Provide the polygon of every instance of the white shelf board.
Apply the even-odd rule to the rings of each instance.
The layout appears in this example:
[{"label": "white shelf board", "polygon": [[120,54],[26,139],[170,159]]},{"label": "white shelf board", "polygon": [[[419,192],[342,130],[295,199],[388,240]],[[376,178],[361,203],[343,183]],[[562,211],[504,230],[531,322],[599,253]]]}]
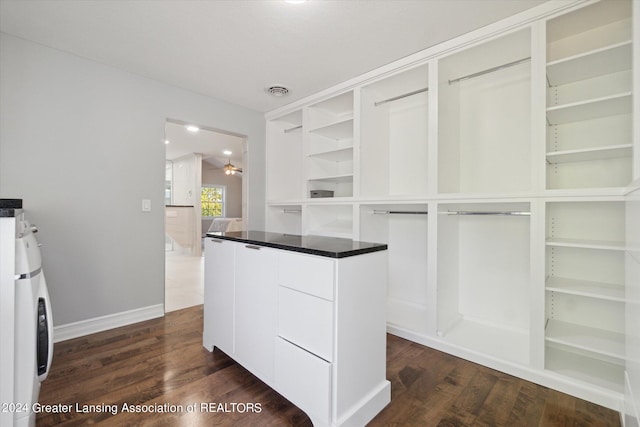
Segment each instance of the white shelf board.
[{"label": "white shelf board", "polygon": [[340,175],[321,177],[317,177],[309,178],[308,181],[312,181],[317,182],[317,181],[337,183],[344,183],[353,181],[353,174],[343,174],[345,175]]},{"label": "white shelf board", "polygon": [[632,59],[631,40],[602,48],[554,61],[547,64],[547,77],[551,86],[556,86],[626,70],[632,69]]},{"label": "white shelf board", "polygon": [[613,301],[621,302],[625,302],[625,290],[623,285],[597,282],[550,276],[546,281],[546,290],[560,293],[583,296],[596,298]]},{"label": "white shelf board", "polygon": [[613,241],[593,240],[579,239],[553,238],[548,238],[546,242],[546,246],[568,247],[591,249],[612,250],[623,251],[625,250],[625,246],[623,242]]},{"label": "white shelf board", "polygon": [[553,319],[549,319],[545,329],[545,336],[546,341],[565,345],[571,347],[607,356],[617,358],[622,360],[625,356],[625,335],[622,333],[618,333],[557,320]]},{"label": "white shelf board", "polygon": [[462,319],[448,330],[442,333],[438,332],[444,340],[465,347],[472,350],[491,355],[497,358],[527,365],[529,360],[529,335],[524,331],[518,330],[511,328],[506,328],[493,324],[489,324],[468,319]]},{"label": "white shelf board", "polygon": [[353,115],[347,118],[342,118],[340,121],[326,125],[310,130],[310,132],[328,138],[335,140],[339,140],[348,139],[353,137]]},{"label": "white shelf board", "polygon": [[336,161],[336,162],[353,160],[353,146],[349,147],[335,150],[329,150],[321,152],[315,153],[309,155],[310,158],[316,158],[331,161]]},{"label": "white shelf board", "polygon": [[564,351],[547,346],[546,351],[546,369],[610,390],[620,393],[624,392],[623,388],[624,380],[624,368],[623,366]]},{"label": "white shelf board", "polygon": [[551,164],[555,164],[579,162],[620,158],[631,158],[632,154],[632,145],[629,144],[605,147],[601,147],[585,149],[568,150],[553,152],[548,152],[546,155],[547,161]]},{"label": "white shelf board", "polygon": [[547,121],[552,125],[581,121],[615,115],[631,113],[632,103],[632,92],[625,92],[604,97],[562,105],[554,106],[547,108]]}]

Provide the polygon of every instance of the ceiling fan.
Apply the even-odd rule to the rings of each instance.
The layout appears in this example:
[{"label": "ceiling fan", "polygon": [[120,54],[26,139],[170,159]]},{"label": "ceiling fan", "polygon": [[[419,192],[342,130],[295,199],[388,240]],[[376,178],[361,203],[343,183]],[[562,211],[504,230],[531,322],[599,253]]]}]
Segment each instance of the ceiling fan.
[{"label": "ceiling fan", "polygon": [[240,168],[235,167],[232,163],[231,165],[230,159],[228,159],[228,163],[224,166],[224,173],[227,175],[234,175],[236,172],[241,173],[242,173],[242,169]]}]

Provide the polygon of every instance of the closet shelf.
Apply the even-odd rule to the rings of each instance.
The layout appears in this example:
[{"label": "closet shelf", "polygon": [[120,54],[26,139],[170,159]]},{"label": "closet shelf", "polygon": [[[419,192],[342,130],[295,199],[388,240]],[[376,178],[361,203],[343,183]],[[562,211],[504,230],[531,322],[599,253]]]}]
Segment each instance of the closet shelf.
[{"label": "closet shelf", "polygon": [[567,247],[577,248],[594,249],[609,250],[624,251],[625,247],[624,242],[613,241],[595,240],[578,239],[556,238],[548,238],[546,242],[546,246]]},{"label": "closet shelf", "polygon": [[598,118],[616,115],[631,113],[632,104],[631,100],[632,92],[625,92],[604,97],[562,105],[554,106],[547,108],[547,119],[550,125],[554,125]]},{"label": "closet shelf", "polygon": [[561,293],[582,296],[591,297],[606,300],[621,302],[625,302],[625,293],[623,285],[614,284],[581,280],[559,277],[549,276],[546,281],[546,290]]},{"label": "closet shelf", "polygon": [[606,362],[596,359],[551,347],[547,345],[546,352],[546,361],[545,365],[546,369],[564,375],[586,382],[591,386],[595,385],[617,393],[623,393],[624,375],[624,366]]},{"label": "closet shelf", "polygon": [[630,158],[632,155],[632,144],[625,144],[606,147],[601,147],[584,149],[568,150],[553,152],[548,152],[546,155],[547,161],[551,164],[555,164],[579,162],[620,158]]},{"label": "closet shelf", "polygon": [[324,182],[339,183],[343,183],[352,182],[353,180],[353,174],[346,174],[342,175],[339,175],[320,177],[309,178],[308,181],[315,182]]},{"label": "closet shelf", "polygon": [[348,139],[353,137],[353,114],[350,114],[350,116],[346,118],[341,118],[339,121],[322,126],[309,130],[309,132],[315,134],[331,139],[335,140],[339,140]]},{"label": "closet shelf", "polygon": [[622,359],[625,357],[625,335],[623,334],[562,321],[554,319],[549,319],[545,329],[546,341],[565,345],[574,348],[588,351],[606,356]]},{"label": "closet shelf", "polygon": [[353,160],[353,146],[348,147],[334,150],[330,150],[309,154],[308,158],[313,158],[336,162]]},{"label": "closet shelf", "polygon": [[556,86],[613,73],[631,69],[632,65],[632,44],[630,40],[602,48],[547,63],[547,78],[551,86]]}]

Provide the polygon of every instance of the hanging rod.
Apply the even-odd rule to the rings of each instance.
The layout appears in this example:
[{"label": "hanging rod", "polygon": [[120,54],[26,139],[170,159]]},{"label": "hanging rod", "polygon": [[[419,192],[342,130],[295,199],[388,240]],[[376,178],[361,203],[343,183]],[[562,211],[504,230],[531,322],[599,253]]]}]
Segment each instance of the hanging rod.
[{"label": "hanging rod", "polygon": [[291,209],[283,209],[282,213],[299,213],[303,212],[301,210]]},{"label": "hanging rod", "polygon": [[491,215],[512,216],[530,216],[530,212],[526,211],[447,211],[441,213],[451,215]]},{"label": "hanging rod", "polygon": [[289,133],[298,129],[301,129],[302,127],[302,125],[300,125],[287,129],[284,130],[284,133]]},{"label": "hanging rod", "polygon": [[380,210],[373,210],[374,215],[375,214],[401,214],[422,215],[426,215],[429,213],[426,211],[400,211]]},{"label": "hanging rod", "polygon": [[448,84],[451,85],[451,84],[470,79],[500,70],[510,67],[515,66],[528,61],[532,58],[528,57],[522,59],[491,68],[486,70],[481,71],[461,77],[452,80],[448,80]]},{"label": "hanging rod", "polygon": [[397,100],[414,95],[428,91],[428,87],[420,89],[411,92],[400,95],[383,100],[375,102],[373,106],[378,106],[383,104]]}]

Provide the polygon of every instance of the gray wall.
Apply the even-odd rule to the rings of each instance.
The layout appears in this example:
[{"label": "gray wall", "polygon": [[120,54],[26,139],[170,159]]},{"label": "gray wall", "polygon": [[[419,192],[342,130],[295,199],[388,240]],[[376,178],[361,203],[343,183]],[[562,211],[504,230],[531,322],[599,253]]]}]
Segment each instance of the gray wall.
[{"label": "gray wall", "polygon": [[[164,242],[163,207],[165,163],[164,130],[166,118],[172,118],[247,135],[249,156],[248,193],[249,227],[260,229],[264,228],[264,118],[260,113],[154,81],[4,34],[0,34],[0,197],[23,198],[25,210],[31,220],[39,226],[44,268],[53,305],[54,324],[59,325],[164,303]],[[141,213],[142,198],[152,199],[152,213]]]}]

